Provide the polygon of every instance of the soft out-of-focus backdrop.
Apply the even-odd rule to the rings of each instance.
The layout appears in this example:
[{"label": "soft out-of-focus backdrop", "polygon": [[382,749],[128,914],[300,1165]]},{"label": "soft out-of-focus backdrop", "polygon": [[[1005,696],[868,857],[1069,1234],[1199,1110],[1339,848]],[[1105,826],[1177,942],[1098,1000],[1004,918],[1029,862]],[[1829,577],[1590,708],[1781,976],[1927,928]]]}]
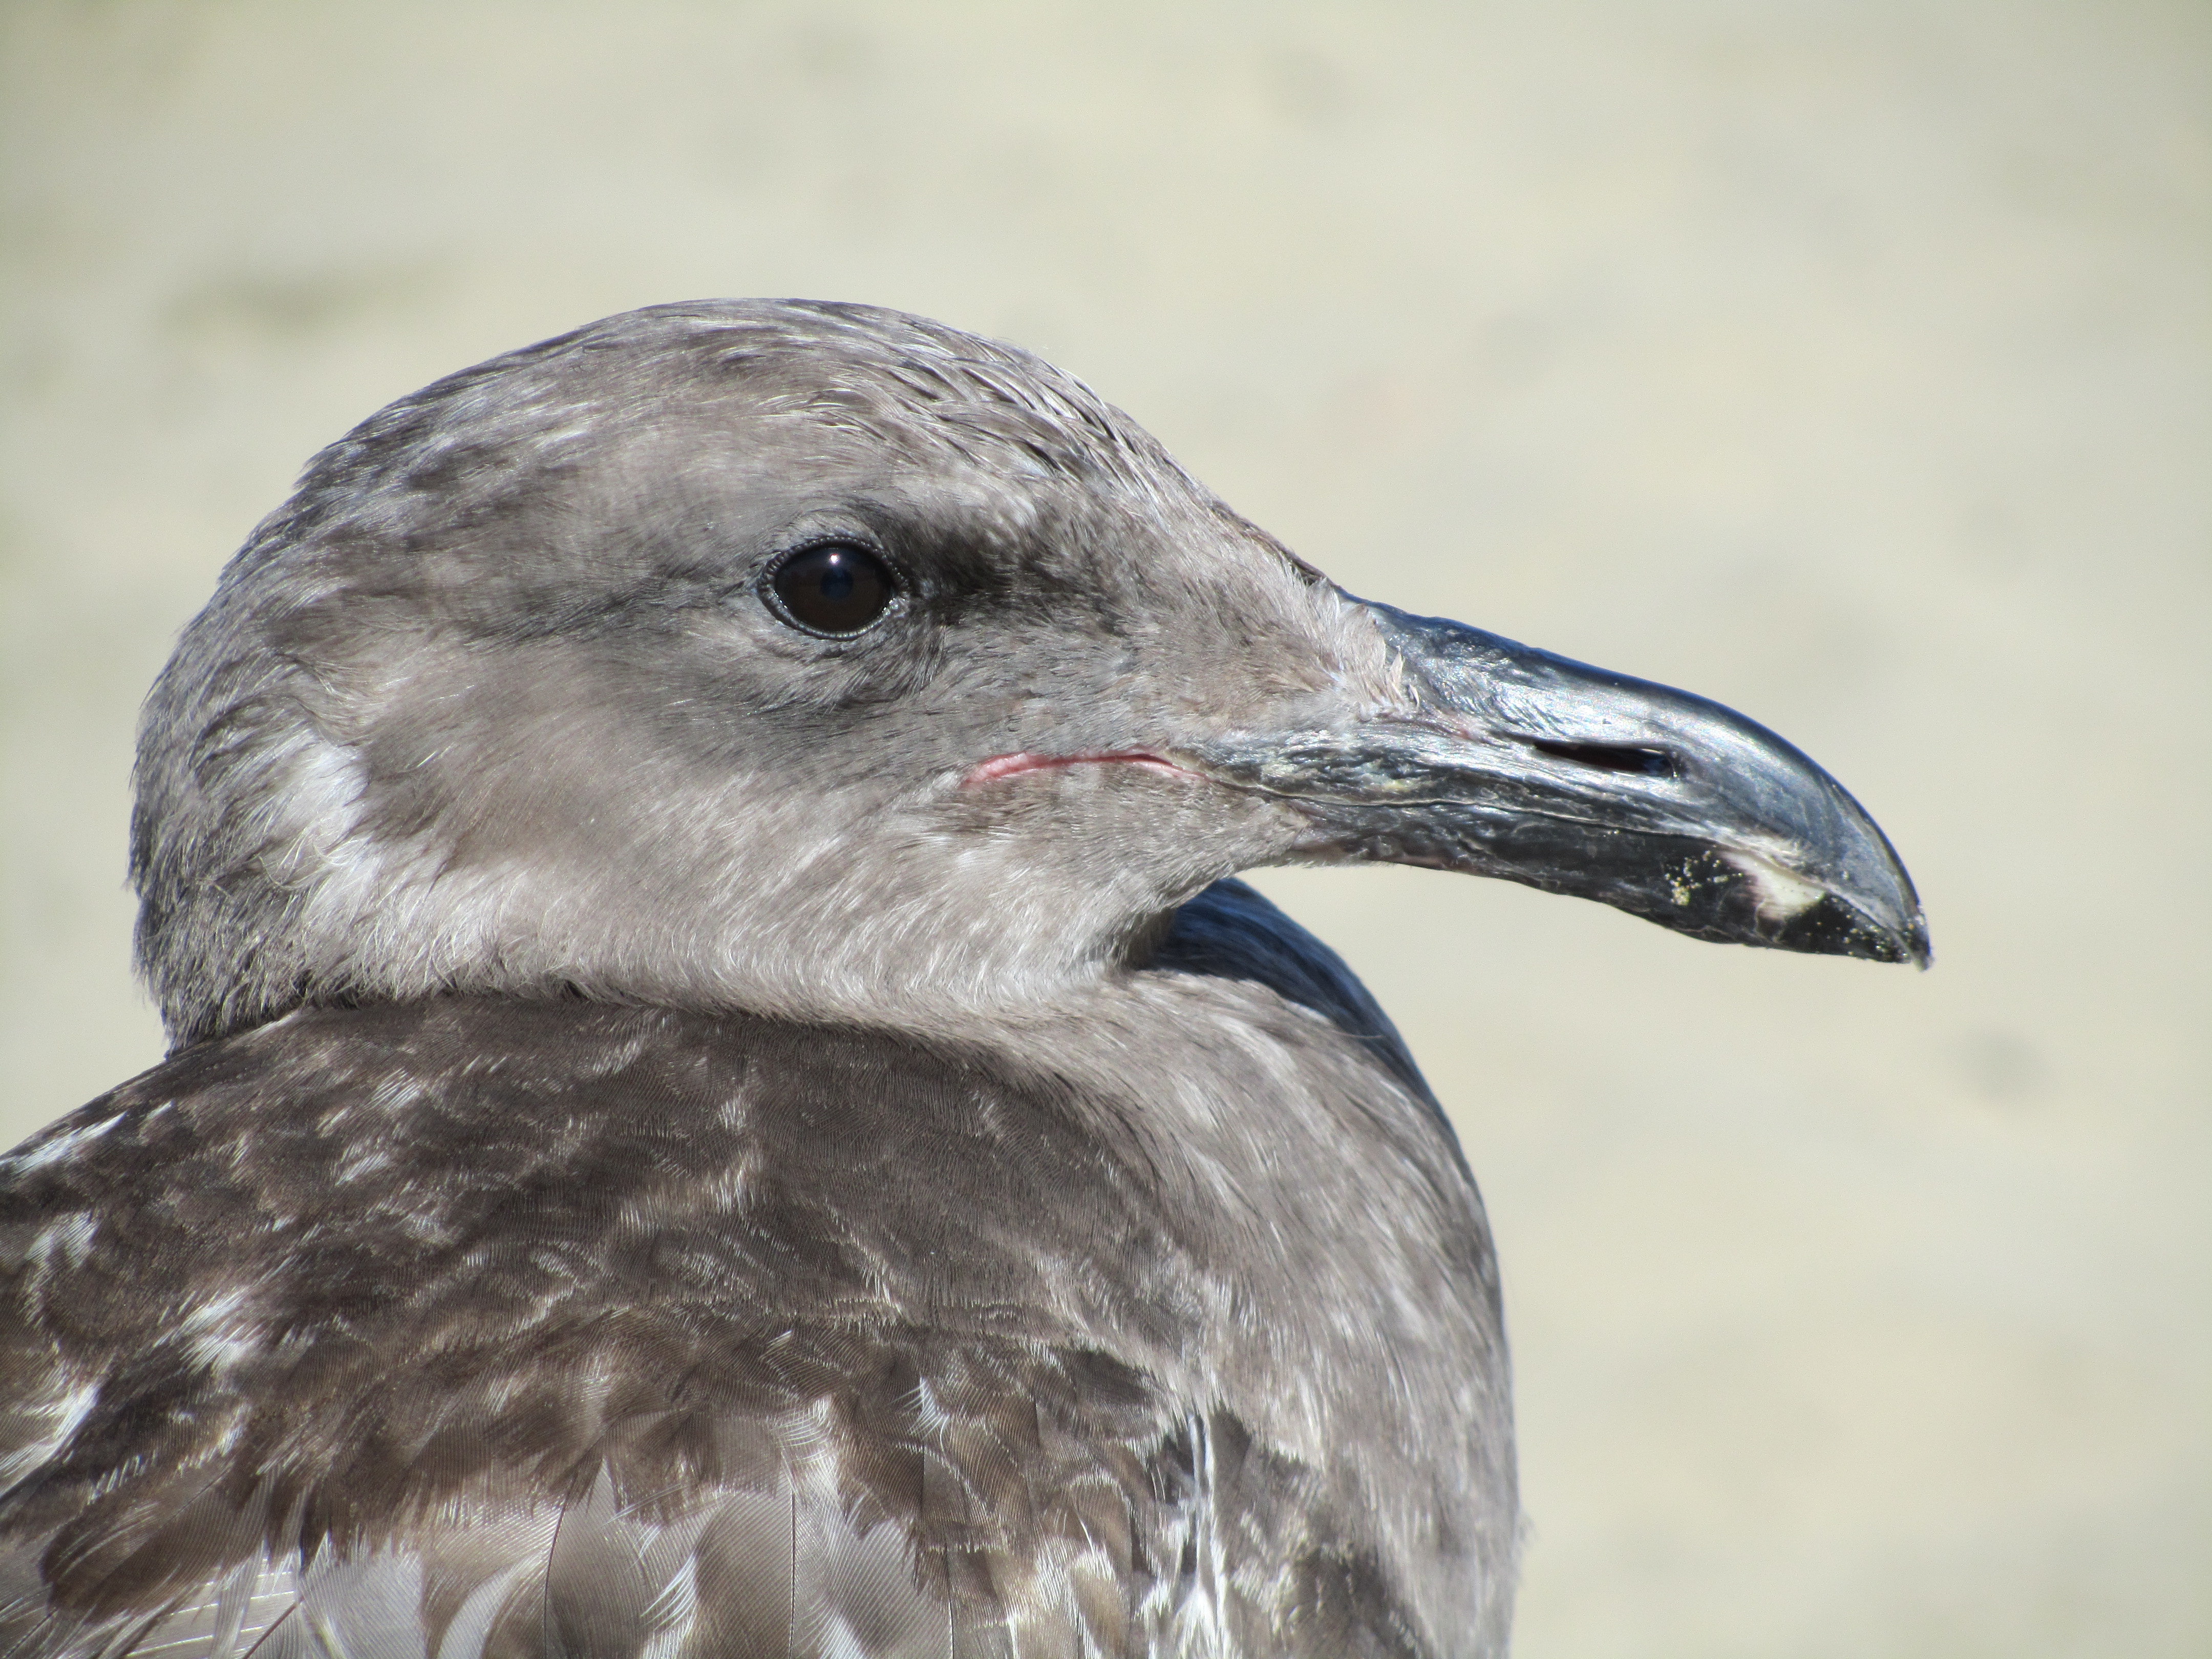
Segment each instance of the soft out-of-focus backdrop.
[{"label": "soft out-of-focus backdrop", "polygon": [[1940,957],[1932,975],[1698,945],[1591,906],[1413,872],[1267,873],[1261,884],[1343,950],[1398,1017],[1457,1121],[1499,1228],[1517,1356],[1530,1534],[1520,1650],[1527,1658],[2201,1655],[2212,1650],[2212,1030],[2205,967],[2212,538],[2212,12],[2144,0],[1449,4],[400,3],[11,3],[2,18],[0,694],[5,732],[0,1123],[8,1141],[155,1059],[160,1036],[127,971],[126,766],[137,701],[221,563],[313,449],[394,395],[490,353],[636,303],[715,294],[861,298],[929,313],[1038,349],[1134,413],[1229,499],[1356,590],[1712,695],[1782,730],[1837,772],[1889,829],[1923,884]]}]

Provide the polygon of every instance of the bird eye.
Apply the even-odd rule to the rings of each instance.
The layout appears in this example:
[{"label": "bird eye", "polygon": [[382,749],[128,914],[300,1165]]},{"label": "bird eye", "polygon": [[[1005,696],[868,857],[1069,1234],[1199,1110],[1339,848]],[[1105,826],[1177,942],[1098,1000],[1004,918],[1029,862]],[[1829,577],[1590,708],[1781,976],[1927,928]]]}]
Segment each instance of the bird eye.
[{"label": "bird eye", "polygon": [[896,582],[887,565],[869,550],[848,543],[830,543],[807,548],[784,560],[769,578],[775,607],[786,620],[810,631],[833,636],[851,636],[866,630],[886,613],[898,592]]}]

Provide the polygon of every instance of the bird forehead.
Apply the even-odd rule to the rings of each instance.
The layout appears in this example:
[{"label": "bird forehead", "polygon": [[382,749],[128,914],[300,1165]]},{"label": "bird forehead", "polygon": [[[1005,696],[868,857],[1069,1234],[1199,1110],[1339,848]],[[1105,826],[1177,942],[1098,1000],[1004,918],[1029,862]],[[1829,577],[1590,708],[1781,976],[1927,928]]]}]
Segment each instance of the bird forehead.
[{"label": "bird forehead", "polygon": [[643,528],[705,515],[768,518],[854,499],[935,511],[1012,546],[1084,508],[1149,516],[1203,514],[1213,501],[1135,423],[1044,363],[951,331],[887,330],[823,337],[783,326],[782,317],[662,319],[642,334],[611,327],[489,363],[393,404],[320,457],[305,483],[327,506],[318,541],[403,543],[415,551],[457,537],[481,548],[485,531],[521,519]]},{"label": "bird forehead", "polygon": [[900,313],[860,307],[746,301],[658,308],[611,319],[543,347],[483,366],[463,401],[468,411],[496,417],[507,408],[536,412],[549,440],[578,436],[580,424],[629,425],[638,421],[689,428],[734,428],[752,441],[800,448],[832,465],[871,459],[978,464],[1001,479],[1070,480],[1175,497],[1196,489],[1155,439],[1077,380],[1023,350]]}]

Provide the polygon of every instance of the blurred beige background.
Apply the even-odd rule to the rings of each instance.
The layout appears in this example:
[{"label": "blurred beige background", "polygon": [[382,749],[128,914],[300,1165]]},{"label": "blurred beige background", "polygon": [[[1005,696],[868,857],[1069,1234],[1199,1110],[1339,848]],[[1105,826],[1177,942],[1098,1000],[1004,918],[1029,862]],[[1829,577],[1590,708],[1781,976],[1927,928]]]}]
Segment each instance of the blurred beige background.
[{"label": "blurred beige background", "polygon": [[1838,774],[1888,828],[1923,884],[1939,955],[1932,975],[1698,945],[1597,908],[1415,872],[1278,873],[1261,883],[1346,952],[1400,1019],[1458,1123],[1498,1224],[1518,1364],[1528,1514],[1523,1658],[2212,1654],[2212,1024],[2204,971],[2212,566],[2212,10],[2144,0],[1251,5],[130,3],[2,8],[0,715],[4,717],[0,1125],[9,1140],[155,1060],[160,1035],[129,975],[124,828],[134,708],[179,626],[309,453],[384,402],[445,371],[617,308],[696,295],[790,294],[884,301],[1024,343],[1093,381],[1241,507],[1358,591],[1712,695],[1784,731]]}]

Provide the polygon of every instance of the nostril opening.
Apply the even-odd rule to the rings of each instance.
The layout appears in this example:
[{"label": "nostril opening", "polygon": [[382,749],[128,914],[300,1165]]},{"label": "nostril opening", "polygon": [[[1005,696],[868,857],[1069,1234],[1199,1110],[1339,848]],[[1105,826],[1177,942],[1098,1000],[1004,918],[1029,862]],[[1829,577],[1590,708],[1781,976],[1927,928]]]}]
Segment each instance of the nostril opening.
[{"label": "nostril opening", "polygon": [[1680,769],[1675,755],[1666,750],[1651,746],[1602,744],[1531,738],[1530,746],[1543,754],[1611,772],[1674,778]]}]

